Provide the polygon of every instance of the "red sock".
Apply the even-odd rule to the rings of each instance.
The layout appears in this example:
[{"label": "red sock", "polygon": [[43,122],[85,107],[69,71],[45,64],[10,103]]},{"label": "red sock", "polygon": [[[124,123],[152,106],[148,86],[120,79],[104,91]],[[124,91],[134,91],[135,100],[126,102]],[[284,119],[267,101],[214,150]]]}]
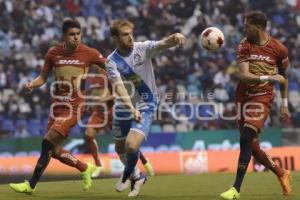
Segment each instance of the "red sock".
[{"label": "red sock", "polygon": [[73,156],[70,152],[65,150],[61,148],[59,150],[55,152],[55,153],[52,157],[69,166],[76,168],[81,172],[85,171],[87,168],[87,164],[82,162]]},{"label": "red sock", "polygon": [[94,160],[96,166],[101,166],[101,162],[99,156],[98,145],[96,139],[94,139],[90,137],[86,137],[87,143],[91,154]]},{"label": "red sock", "polygon": [[280,177],[284,174],[284,170],[282,169],[274,162],[273,161],[270,156],[265,153],[260,147],[258,139],[255,139],[252,144],[252,154],[256,160],[266,167],[266,168],[270,170],[279,177]]}]

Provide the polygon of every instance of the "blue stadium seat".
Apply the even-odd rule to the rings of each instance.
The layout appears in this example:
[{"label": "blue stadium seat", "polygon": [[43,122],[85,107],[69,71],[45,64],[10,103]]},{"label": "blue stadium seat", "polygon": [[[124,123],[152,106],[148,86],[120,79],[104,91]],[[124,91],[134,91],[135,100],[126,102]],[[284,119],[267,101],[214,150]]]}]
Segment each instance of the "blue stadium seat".
[{"label": "blue stadium seat", "polygon": [[28,126],[28,124],[26,120],[24,119],[17,119],[15,123],[15,125],[16,127],[21,126],[25,127],[26,129]]},{"label": "blue stadium seat", "polygon": [[12,132],[15,130],[15,127],[12,121],[13,120],[7,119],[3,119],[1,125],[1,129],[5,131]]},{"label": "blue stadium seat", "polygon": [[48,124],[48,118],[45,118],[41,120],[41,131],[42,133],[41,132],[42,135],[46,133],[47,128]]},{"label": "blue stadium seat", "polygon": [[35,119],[30,119],[28,123],[28,132],[33,136],[37,136],[42,135],[42,129],[43,131],[42,125],[40,121],[41,120]]}]

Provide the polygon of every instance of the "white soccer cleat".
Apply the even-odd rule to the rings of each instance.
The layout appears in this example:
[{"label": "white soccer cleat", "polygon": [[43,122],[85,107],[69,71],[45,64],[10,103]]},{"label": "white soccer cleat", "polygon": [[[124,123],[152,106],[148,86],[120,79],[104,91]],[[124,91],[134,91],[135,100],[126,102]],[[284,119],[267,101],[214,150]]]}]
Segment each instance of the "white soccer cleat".
[{"label": "white soccer cleat", "polygon": [[101,172],[103,171],[103,167],[101,166],[96,166],[95,169],[92,174],[92,178],[96,178],[100,176]]},{"label": "white soccer cleat", "polygon": [[142,185],[146,183],[147,179],[147,177],[143,174],[141,173],[139,178],[134,180],[132,178],[131,183],[131,190],[128,195],[128,197],[137,197],[139,195],[141,188]]},{"label": "white soccer cleat", "polygon": [[116,191],[118,192],[122,192],[126,190],[129,186],[130,182],[130,181],[128,178],[123,184],[122,180],[123,178],[123,174],[122,174],[118,181],[116,185]]}]

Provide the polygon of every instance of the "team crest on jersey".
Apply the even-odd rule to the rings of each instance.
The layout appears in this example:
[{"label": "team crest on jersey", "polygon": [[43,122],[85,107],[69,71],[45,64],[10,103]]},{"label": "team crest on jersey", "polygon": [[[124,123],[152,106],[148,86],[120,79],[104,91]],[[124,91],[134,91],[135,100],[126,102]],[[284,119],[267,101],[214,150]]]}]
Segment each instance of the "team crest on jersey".
[{"label": "team crest on jersey", "polygon": [[134,61],[134,67],[137,67],[142,65],[143,64],[141,55],[137,53],[135,53],[133,57]]}]

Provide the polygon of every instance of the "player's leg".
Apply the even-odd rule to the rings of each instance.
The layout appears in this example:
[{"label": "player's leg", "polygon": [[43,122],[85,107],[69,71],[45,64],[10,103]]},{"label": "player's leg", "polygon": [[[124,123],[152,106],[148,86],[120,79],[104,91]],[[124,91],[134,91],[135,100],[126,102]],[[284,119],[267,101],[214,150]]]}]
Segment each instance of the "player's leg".
[{"label": "player's leg", "polygon": [[44,171],[48,165],[54,150],[55,146],[60,145],[64,139],[62,135],[57,132],[53,130],[49,130],[49,131],[45,138],[43,139],[42,144],[42,148],[40,156],[38,160],[32,176],[30,180],[23,183],[15,184],[10,184],[10,186],[14,191],[24,193],[32,193],[35,189],[37,183],[40,179]]},{"label": "player's leg", "polygon": [[228,190],[220,195],[223,199],[238,199],[240,196],[240,189],[245,175],[250,161],[251,160],[252,150],[252,144],[253,140],[257,133],[257,128],[249,124],[243,124],[245,125],[241,128],[240,139],[240,152],[238,162],[238,167],[237,169],[235,181],[233,187]]},{"label": "player's leg", "polygon": [[145,136],[139,132],[138,132],[134,130],[130,130],[125,142],[125,148],[127,159],[127,161],[123,175],[123,181],[124,181],[130,177],[136,165],[140,155],[139,156],[140,153],[139,148],[145,138]]},{"label": "player's leg", "polygon": [[148,161],[142,152],[141,150],[140,153],[140,159],[143,165],[147,164]]},{"label": "player's leg", "polygon": [[283,195],[288,196],[291,194],[292,190],[290,184],[290,172],[279,167],[266,152],[261,149],[259,143],[259,139],[257,138],[255,138],[252,144],[252,150],[253,148],[252,154],[254,158],[268,169],[272,171],[278,178],[279,182],[280,181],[283,193]]},{"label": "player's leg", "polygon": [[234,187],[239,193],[240,191],[241,185],[242,183],[250,161],[251,160],[252,150],[252,143],[257,134],[257,128],[249,124],[245,124],[243,128],[242,129],[240,140],[240,153],[238,162],[238,166]]},{"label": "player's leg", "polygon": [[[124,166],[126,166],[127,162],[127,157],[125,149],[125,139],[126,138],[120,139],[115,138],[115,150]],[[125,191],[129,186],[130,182],[130,181],[128,178],[124,183],[123,180],[123,174],[122,174],[116,185],[116,191],[121,192]]]},{"label": "player's leg", "polygon": [[265,166],[266,168],[271,170],[277,177],[282,177],[284,173],[284,170],[277,165],[267,153],[260,148],[259,140],[257,137],[253,140],[252,145],[252,149],[253,149],[252,153],[253,157],[261,164]]},{"label": "player's leg", "polygon": [[55,148],[54,152],[52,156],[53,158],[58,160],[63,163],[71,167],[73,167],[77,169],[81,172],[87,171],[86,170],[88,166],[87,164],[82,162],[79,160],[68,151],[63,149],[63,148],[59,146],[60,147]]},{"label": "player's leg", "polygon": [[[53,157],[57,159],[63,163],[69,166],[77,168],[81,173],[82,178],[83,182],[83,190],[87,190],[91,187],[92,183],[91,175],[94,169],[95,169],[94,165],[83,162],[79,160],[69,152],[62,149],[61,146],[57,146],[54,152]],[[66,138],[68,136],[71,129],[73,127],[78,123],[78,119],[82,116],[82,110],[81,110],[73,108],[70,110],[61,110],[56,117],[60,117],[65,119],[63,120],[55,120],[50,129],[55,130]],[[69,112],[72,112],[70,116]]]},{"label": "player's leg", "polygon": [[102,166],[99,156],[99,148],[96,139],[95,140],[97,131],[95,128],[87,127],[86,129],[85,136],[86,136],[85,138],[88,145],[88,147],[93,158],[96,166]]},{"label": "player's leg", "polygon": [[126,139],[125,148],[127,156],[127,164],[125,167],[123,175],[123,182],[128,177],[129,177],[131,173],[131,190],[129,194],[127,195],[130,197],[134,197],[139,195],[142,186],[147,180],[146,176],[142,173],[134,177],[132,176],[135,174],[132,174],[133,170],[136,165],[139,158],[140,151],[140,147],[142,143],[146,138],[150,130],[154,114],[153,111],[148,110],[150,111],[145,111],[141,112],[142,118],[143,120],[139,122],[135,121],[132,121],[131,128],[128,135]]},{"label": "player's leg", "polygon": [[[122,132],[119,126],[120,125],[118,121],[117,123],[114,124],[114,125],[112,133],[114,137],[115,145],[115,150],[116,152],[119,156],[120,160],[123,164],[125,167],[127,164],[127,156],[126,152],[125,147],[126,136],[128,132],[126,131],[129,131],[130,123],[126,123],[124,123],[125,125],[121,127],[123,127]],[[122,174],[116,185],[116,191],[121,192],[125,191],[129,186],[130,182],[129,178],[128,180],[127,178],[125,182],[123,182],[123,172]],[[135,178],[136,179],[140,177],[140,171],[137,166],[136,166],[131,176],[131,178]],[[126,125],[126,124],[127,124],[127,128]]]},{"label": "player's leg", "polygon": [[99,154],[99,149],[98,144],[96,140],[97,129],[96,128],[88,127],[86,128],[85,137],[86,141],[90,152],[94,160],[94,162],[96,166],[95,170],[92,175],[93,178],[98,177],[100,174],[102,170],[102,166]]},{"label": "player's leg", "polygon": [[127,158],[127,163],[124,170],[123,175],[123,182],[126,181],[131,175],[131,192],[127,195],[130,197],[134,197],[139,195],[141,187],[146,181],[147,179],[145,175],[141,173],[139,174],[133,174],[135,168],[138,160],[140,152],[139,149],[142,143],[145,139],[145,135],[143,133],[133,130],[131,130],[126,138],[125,147]]},{"label": "player's leg", "polygon": [[146,158],[142,152],[141,150],[140,153],[140,159],[146,170],[147,174],[148,175],[150,176],[154,176],[154,170],[149,160],[147,159]]}]

